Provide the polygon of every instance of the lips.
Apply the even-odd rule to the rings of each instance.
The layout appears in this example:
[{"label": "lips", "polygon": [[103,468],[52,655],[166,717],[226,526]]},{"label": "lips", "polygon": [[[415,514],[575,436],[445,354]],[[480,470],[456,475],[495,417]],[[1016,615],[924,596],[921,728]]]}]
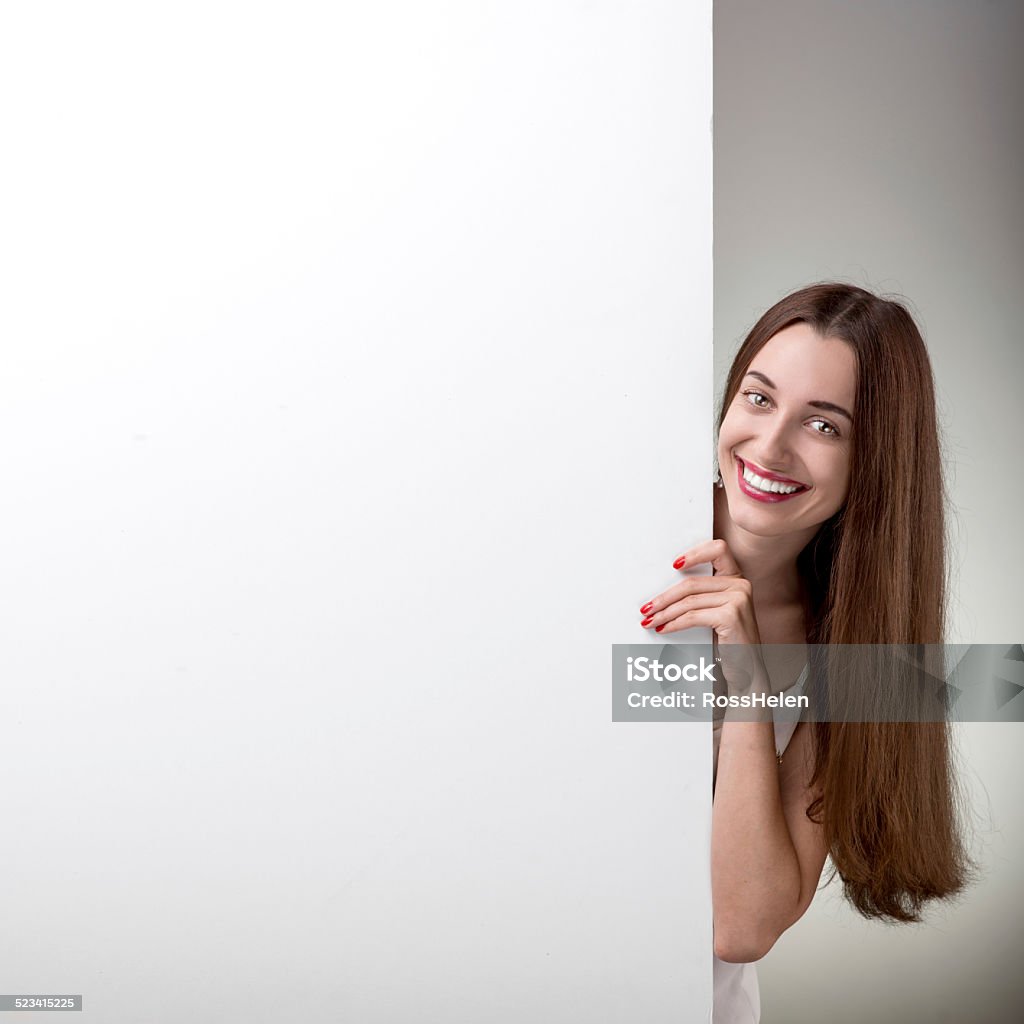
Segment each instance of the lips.
[{"label": "lips", "polygon": [[[766,503],[778,503],[795,498],[809,490],[808,486],[800,482],[763,469],[736,456],[738,466],[737,475],[738,485],[743,493],[756,500]],[[795,486],[800,489],[788,494],[773,493],[762,491],[754,487],[745,480],[743,474],[744,464],[748,467],[750,471],[763,479],[779,482],[788,486]]]}]

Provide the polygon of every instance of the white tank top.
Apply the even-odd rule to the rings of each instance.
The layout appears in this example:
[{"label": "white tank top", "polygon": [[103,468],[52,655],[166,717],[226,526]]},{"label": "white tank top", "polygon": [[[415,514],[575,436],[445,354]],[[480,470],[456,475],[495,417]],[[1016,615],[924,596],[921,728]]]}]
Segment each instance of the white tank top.
[{"label": "white tank top", "polygon": [[[725,962],[713,955],[713,995],[712,1024],[757,1024],[760,1020],[760,1002],[758,981],[755,963],[740,964]],[[777,712],[773,708],[773,721],[775,734],[776,750],[781,754],[785,751],[798,724],[798,720],[780,720]],[[714,772],[716,776],[720,739],[721,721],[715,721],[713,728]],[[793,695],[802,692],[810,666],[806,664],[796,682],[784,692]]]}]

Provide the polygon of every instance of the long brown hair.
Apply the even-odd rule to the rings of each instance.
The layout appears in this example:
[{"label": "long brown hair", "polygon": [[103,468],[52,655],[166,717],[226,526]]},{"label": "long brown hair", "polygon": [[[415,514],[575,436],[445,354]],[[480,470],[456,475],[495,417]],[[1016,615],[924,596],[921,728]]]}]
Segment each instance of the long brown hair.
[{"label": "long brown hair", "polygon": [[[718,418],[719,428],[756,353],[780,330],[799,321],[811,325],[822,338],[838,338],[850,345],[856,355],[858,382],[851,439],[850,491],[844,506],[822,526],[797,559],[805,590],[809,644],[942,644],[946,611],[945,491],[932,370],[922,337],[905,306],[849,284],[821,283],[800,290],[779,301],[760,318],[741,345],[730,370]],[[949,729],[946,722],[831,722],[814,723],[814,783],[823,794],[807,809],[808,817],[822,826],[834,870],[842,879],[844,895],[864,917],[916,922],[926,901],[951,897],[964,888],[972,868],[965,849]]]}]

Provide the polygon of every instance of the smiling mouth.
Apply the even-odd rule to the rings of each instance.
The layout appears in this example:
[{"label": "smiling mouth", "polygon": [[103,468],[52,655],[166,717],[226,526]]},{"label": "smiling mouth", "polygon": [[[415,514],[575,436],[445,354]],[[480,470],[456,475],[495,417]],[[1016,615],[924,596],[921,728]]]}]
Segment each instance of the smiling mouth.
[{"label": "smiling mouth", "polygon": [[738,469],[738,482],[741,490],[750,497],[767,502],[778,502],[794,498],[810,489],[807,485],[763,470],[756,472],[737,455]]}]

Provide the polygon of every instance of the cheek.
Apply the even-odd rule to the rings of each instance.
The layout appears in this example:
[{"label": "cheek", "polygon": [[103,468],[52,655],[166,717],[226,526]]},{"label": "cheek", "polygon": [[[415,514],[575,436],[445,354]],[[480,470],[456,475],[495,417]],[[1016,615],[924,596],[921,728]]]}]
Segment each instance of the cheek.
[{"label": "cheek", "polygon": [[738,439],[737,434],[737,418],[730,413],[724,419],[719,433],[718,448],[720,455],[727,454],[729,450]]},{"label": "cheek", "polygon": [[838,458],[834,457],[829,459],[819,466],[818,475],[822,492],[839,507],[844,503],[848,495],[850,478],[848,453],[841,453]]}]

